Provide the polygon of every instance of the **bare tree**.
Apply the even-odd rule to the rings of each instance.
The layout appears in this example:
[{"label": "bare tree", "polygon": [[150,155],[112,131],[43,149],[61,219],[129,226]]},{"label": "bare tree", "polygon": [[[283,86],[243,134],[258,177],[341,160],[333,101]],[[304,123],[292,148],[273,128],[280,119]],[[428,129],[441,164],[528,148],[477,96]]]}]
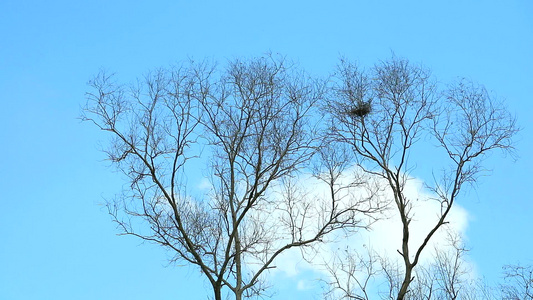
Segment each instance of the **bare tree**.
[{"label": "bare tree", "polygon": [[[503,267],[503,282],[498,285],[490,286],[484,279],[472,277],[466,260],[467,250],[458,235],[448,230],[448,239],[449,244],[447,248],[436,247],[432,260],[427,263],[419,265],[415,270],[415,277],[410,287],[410,291],[404,299],[421,300],[451,300],[455,299],[468,300],[484,300],[499,299],[518,300],[533,299],[532,287],[533,283],[533,266],[507,265]],[[382,265],[383,269],[375,273],[379,275],[383,272],[390,274],[398,273],[399,267],[389,263]],[[396,289],[400,288],[401,282],[389,276],[385,276],[387,286]],[[392,299],[393,292],[383,298]]]},{"label": "bare tree", "polygon": [[325,264],[325,269],[330,276],[328,280],[325,280],[326,286],[326,291],[325,295],[326,299],[345,299],[368,300],[372,299],[371,286],[381,272],[382,271],[379,267],[379,256],[371,249],[367,249],[366,253],[361,254],[348,246],[334,254],[332,260]]},{"label": "bare tree", "polygon": [[470,277],[467,275],[469,270],[465,265],[465,248],[459,244],[454,244],[450,251],[437,250],[434,262],[426,266],[421,266],[415,271],[416,277],[413,281],[411,291],[406,297],[406,299],[418,299],[451,300],[455,299],[468,300],[487,300],[496,299],[519,300],[533,299],[532,287],[533,281],[533,267],[517,265],[507,265],[503,267],[504,282],[494,286],[490,286],[483,279]]},{"label": "bare tree", "polygon": [[[350,145],[361,168],[366,172],[384,180],[390,193],[402,227],[402,241],[398,252],[402,258],[404,269],[402,282],[396,296],[398,300],[405,299],[414,276],[414,268],[419,262],[421,254],[437,231],[446,223],[451,209],[465,183],[474,183],[483,169],[481,163],[488,153],[496,149],[507,151],[513,150],[512,137],[517,131],[515,120],[500,102],[493,98],[483,87],[464,80],[449,86],[444,92],[439,92],[428,71],[420,66],[411,64],[406,60],[394,58],[376,65],[370,72],[360,71],[355,64],[345,61],[340,64],[332,98],[325,102],[331,117],[332,134],[340,141]],[[441,210],[420,245],[413,245],[410,236],[414,214],[413,206],[415,199],[410,199],[405,192],[406,183],[412,178],[412,172],[417,168],[416,155],[426,138],[431,138],[441,151],[435,151],[434,162],[449,161],[448,166],[442,174],[434,174],[434,183],[427,183],[427,189],[435,195],[434,200],[440,203]],[[435,163],[435,168],[442,167],[439,163]]]},{"label": "bare tree", "polygon": [[505,282],[500,285],[502,295],[502,299],[511,300],[529,300],[533,299],[533,266],[509,265],[503,266],[504,274],[504,278]]},{"label": "bare tree", "polygon": [[411,292],[407,295],[408,299],[440,299],[444,300],[467,299],[470,294],[475,291],[472,287],[476,279],[468,276],[471,270],[467,265],[465,259],[468,250],[463,244],[459,235],[447,228],[447,239],[448,245],[439,245],[435,246],[434,251],[433,260],[424,265],[420,265],[418,269],[415,269],[415,278],[412,283]]},{"label": "bare tree", "polygon": [[[448,228],[447,233],[446,244],[435,245],[433,255],[423,263],[420,263],[414,271],[414,278],[410,285],[410,292],[405,295],[405,299],[414,300],[450,300],[457,299],[468,300],[497,299],[495,291],[482,280],[472,277],[470,268],[466,259],[467,251],[459,235]],[[338,255],[328,266],[331,280],[327,282],[329,287],[327,295],[332,299],[396,299],[403,282],[402,261],[378,252],[366,247],[361,251],[344,251],[346,256]]]},{"label": "bare tree", "polygon": [[469,279],[464,277],[471,271],[465,266],[464,259],[467,251],[468,251],[462,243],[460,237],[456,234],[448,230],[448,238],[452,251],[439,251],[439,249],[435,249],[435,258],[434,269],[436,274],[440,280],[437,280],[441,293],[446,295],[446,299],[457,300],[461,292],[461,290]]},{"label": "bare tree", "polygon": [[[322,142],[320,120],[315,113],[316,102],[324,95],[324,83],[314,79],[283,60],[269,56],[255,59],[230,61],[223,72],[210,63],[193,63],[153,72],[133,86],[120,85],[103,71],[90,82],[92,90],[87,95],[88,100],[81,119],[92,122],[113,137],[106,153],[110,161],[125,175],[128,185],[108,206],[110,213],[123,234],[132,235],[165,247],[173,253],[173,261],[185,262],[197,267],[212,286],[214,299],[221,300],[223,291],[231,293],[237,299],[262,295],[266,292],[264,272],[275,267],[274,260],[287,249],[311,247],[314,243],[324,241],[327,234],[338,229],[353,230],[367,226],[362,217],[379,209],[371,203],[372,197],[338,196],[338,175],[345,166],[344,162],[335,163],[337,156],[316,152]],[[328,184],[330,193],[319,199],[303,191],[296,182],[299,176],[314,173],[317,178]],[[209,193],[193,192],[186,182],[201,169],[209,181]]]}]

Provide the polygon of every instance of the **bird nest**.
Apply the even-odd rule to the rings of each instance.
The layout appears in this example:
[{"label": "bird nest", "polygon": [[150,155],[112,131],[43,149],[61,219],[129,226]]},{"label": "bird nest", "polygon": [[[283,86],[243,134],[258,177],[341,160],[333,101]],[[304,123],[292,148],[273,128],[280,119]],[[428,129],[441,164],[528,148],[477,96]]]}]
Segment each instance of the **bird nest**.
[{"label": "bird nest", "polygon": [[371,103],[369,102],[359,102],[356,107],[353,108],[348,111],[348,114],[354,117],[363,117],[367,115],[371,112]]}]

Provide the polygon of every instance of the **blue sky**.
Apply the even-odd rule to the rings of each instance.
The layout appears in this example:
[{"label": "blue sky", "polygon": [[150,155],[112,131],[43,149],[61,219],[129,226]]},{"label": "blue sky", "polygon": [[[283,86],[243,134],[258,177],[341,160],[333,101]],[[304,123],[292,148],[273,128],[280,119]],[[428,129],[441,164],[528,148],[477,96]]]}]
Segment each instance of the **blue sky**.
[{"label": "blue sky", "polygon": [[[305,1],[44,1],[2,0],[0,4],[0,137],[0,299],[205,299],[205,285],[194,269],[168,267],[164,250],[129,237],[119,237],[101,202],[120,190],[122,183],[103,160],[97,141],[105,142],[105,136],[89,125],[77,120],[87,87],[86,82],[101,68],[116,71],[126,82],[153,68],[170,64],[188,57],[224,60],[242,56],[257,56],[269,51],[278,52],[300,62],[303,67],[316,74],[325,75],[332,70],[341,55],[367,66],[394,54],[424,64],[443,82],[462,75],[484,84],[506,100],[522,128],[517,145],[519,157],[517,163],[494,154],[487,162],[493,174],[482,178],[475,191],[464,194],[460,202],[470,216],[466,234],[471,258],[480,274],[498,281],[502,264],[521,262],[533,265],[533,235],[533,203],[530,191],[533,141],[532,119],[533,105],[533,3],[529,1],[365,1],[359,0]],[[279,285],[278,299],[283,299],[291,285],[291,280]]]}]

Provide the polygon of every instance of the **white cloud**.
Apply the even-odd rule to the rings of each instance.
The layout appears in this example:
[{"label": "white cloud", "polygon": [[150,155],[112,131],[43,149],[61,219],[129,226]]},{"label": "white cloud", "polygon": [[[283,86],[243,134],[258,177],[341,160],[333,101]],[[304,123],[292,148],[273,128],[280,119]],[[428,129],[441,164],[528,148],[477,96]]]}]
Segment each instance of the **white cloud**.
[{"label": "white cloud", "polygon": [[207,178],[203,177],[203,179],[202,177],[197,185],[197,188],[202,191],[209,191],[213,188],[212,184]]},{"label": "white cloud", "polygon": [[[394,260],[401,258],[397,251],[401,249],[402,231],[400,219],[396,208],[392,206],[387,212],[385,218],[373,224],[370,231],[362,230],[357,234],[345,238],[340,232],[338,242],[321,245],[319,253],[312,253],[303,259],[300,249],[291,249],[278,256],[273,264],[275,268],[271,269],[267,276],[271,280],[290,280],[298,290],[308,290],[316,288],[317,279],[322,278],[327,281],[329,274],[325,271],[324,263],[332,260],[334,252],[347,246],[363,255],[370,248],[382,255]],[[404,194],[413,204],[412,212],[413,220],[410,227],[411,247],[411,253],[414,253],[432,227],[436,224],[440,210],[440,203],[434,200],[430,200],[431,196],[424,188],[424,182],[416,178],[410,178],[406,184]],[[447,219],[449,223],[448,227],[461,236],[465,234],[469,220],[469,213],[456,202],[453,207]],[[326,184],[308,175],[302,175],[300,184],[305,184],[302,188],[310,199],[327,199],[329,188]],[[426,247],[421,258],[422,264],[432,257],[433,247],[447,244],[446,230],[441,228]],[[357,174],[356,169],[348,169],[341,178],[343,184],[349,183]],[[350,193],[363,196],[368,195],[368,191],[360,187],[344,191],[346,197]],[[203,179],[197,186],[203,190],[208,190],[212,187],[207,179]],[[266,222],[275,222],[279,217],[274,212],[267,216],[263,216]],[[311,232],[315,223],[309,222],[308,226]],[[308,279],[310,274],[314,279]],[[386,191],[382,196],[387,196]],[[275,196],[275,192],[270,196]],[[389,194],[389,199],[393,198]]]},{"label": "white cloud", "polygon": [[[357,234],[348,237],[340,236],[339,242],[322,245],[319,253],[312,257],[307,257],[312,263],[303,260],[298,250],[286,252],[276,260],[276,271],[271,275],[282,273],[291,278],[297,283],[298,289],[311,286],[301,279],[300,275],[304,276],[310,272],[318,274],[327,280],[329,275],[324,268],[324,262],[331,261],[335,251],[343,249],[347,246],[364,256],[368,248],[372,249],[381,255],[392,260],[397,260],[401,258],[397,251],[401,249],[402,235],[402,225],[396,207],[392,206],[387,212],[385,218],[373,224],[370,231],[361,230]],[[412,214],[413,218],[410,228],[410,245],[412,256],[421,244],[428,233],[437,223],[441,208],[439,202],[432,200],[431,194],[425,190],[423,181],[416,178],[410,178],[406,184],[404,192],[405,196],[413,202]],[[455,202],[447,218],[448,224],[440,228],[432,238],[422,254],[420,263],[423,264],[432,258],[435,247],[443,250],[448,244],[446,228],[450,229],[461,237],[465,235],[469,220],[468,211]],[[318,181],[312,183],[312,187],[305,189],[322,195],[327,190],[327,186],[320,186]],[[475,270],[474,266],[470,265],[471,269]]]},{"label": "white cloud", "polygon": [[[439,218],[441,206],[439,202],[431,200],[432,196],[423,190],[423,182],[419,179],[411,178],[407,183],[404,192],[406,198],[411,199],[413,204],[412,213],[412,221],[410,225],[410,244],[411,253],[420,246],[429,232],[436,224]],[[372,227],[371,231],[361,233],[358,239],[360,243],[370,246],[375,250],[380,251],[390,257],[395,257],[400,255],[396,251],[401,249],[402,237],[402,226],[400,218],[396,208],[392,207],[388,212],[388,218],[377,222]],[[463,237],[467,228],[469,219],[468,212],[457,203],[454,204],[447,218],[449,224],[444,225]],[[428,254],[437,245],[442,246],[447,244],[447,239],[445,227],[442,227],[431,239],[424,253]],[[427,260],[427,254],[421,258]]]},{"label": "white cloud", "polygon": [[306,280],[299,280],[297,284],[297,290],[303,291],[312,289],[315,287],[311,283]]}]

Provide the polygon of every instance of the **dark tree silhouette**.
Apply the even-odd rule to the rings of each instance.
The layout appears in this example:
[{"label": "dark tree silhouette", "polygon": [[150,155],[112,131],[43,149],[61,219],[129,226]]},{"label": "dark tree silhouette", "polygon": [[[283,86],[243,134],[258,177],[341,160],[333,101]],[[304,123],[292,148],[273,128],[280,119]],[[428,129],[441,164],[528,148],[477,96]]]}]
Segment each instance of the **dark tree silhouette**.
[{"label": "dark tree silhouette", "polygon": [[[119,84],[103,71],[90,82],[91,90],[87,95],[88,101],[83,111],[83,120],[91,122],[112,137],[107,153],[109,160],[126,176],[129,187],[108,203],[109,211],[123,234],[132,235],[163,246],[173,252],[173,260],[188,263],[197,267],[212,287],[215,300],[222,299],[224,290],[239,299],[266,293],[264,273],[275,266],[274,261],[281,254],[291,248],[307,248],[325,240],[327,234],[338,229],[353,230],[366,227],[363,217],[377,210],[370,197],[339,197],[338,175],[346,168],[345,162],[335,162],[340,156],[320,150],[323,133],[316,111],[317,103],[325,93],[325,83],[311,78],[296,67],[280,59],[270,56],[247,60],[232,60],[223,71],[208,63],[189,63],[178,67],[157,70],[131,86]],[[300,174],[314,172],[317,178],[328,184],[330,193],[319,200],[307,194],[295,182]],[[186,186],[187,175],[203,168],[211,190],[203,197]]]},{"label": "dark tree silhouette", "polygon": [[[442,226],[447,223],[447,217],[465,184],[474,183],[482,171],[482,163],[487,154],[498,149],[508,152],[513,150],[512,138],[518,130],[514,118],[506,109],[503,103],[490,95],[485,88],[466,80],[461,80],[440,90],[425,68],[410,63],[406,60],[394,57],[376,65],[368,72],[360,70],[355,64],[343,60],[338,68],[332,94],[324,104],[330,116],[332,140],[349,145],[355,154],[356,161],[366,173],[383,179],[392,196],[392,202],[402,226],[402,242],[398,250],[403,262],[403,278],[396,294],[398,300],[405,299],[414,276],[414,269],[429,241]],[[449,162],[442,173],[433,170],[434,182],[428,182],[426,187],[440,204],[441,210],[426,234],[421,244],[413,245],[411,238],[414,200],[407,196],[404,189],[417,165],[416,155],[411,155],[430,138],[437,147],[434,159],[436,168],[441,168],[440,162]]]}]

